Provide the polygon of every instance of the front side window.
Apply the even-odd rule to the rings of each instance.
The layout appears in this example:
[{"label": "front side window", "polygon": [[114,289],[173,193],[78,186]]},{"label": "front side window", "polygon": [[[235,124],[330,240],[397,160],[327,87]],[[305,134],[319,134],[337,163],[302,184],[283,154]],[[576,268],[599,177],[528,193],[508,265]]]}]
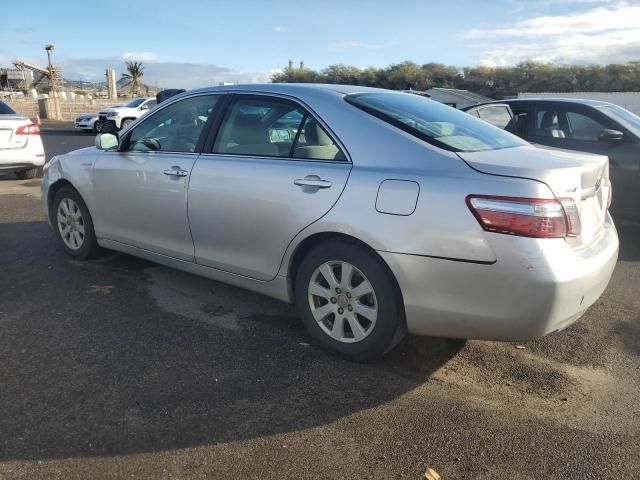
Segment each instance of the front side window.
[{"label": "front side window", "polygon": [[347,160],[344,155],[324,129],[310,113],[293,101],[271,97],[247,96],[236,99],[230,106],[221,124],[213,150],[214,153],[271,157],[279,157],[321,160]]},{"label": "front side window", "polygon": [[569,133],[569,138],[576,140],[595,142],[599,140],[600,134],[606,127],[591,117],[581,113],[571,111],[567,111],[566,114]]},{"label": "front side window", "polygon": [[345,96],[346,101],[363,110],[435,146],[451,151],[463,152],[493,150],[527,145],[524,141],[513,135],[463,112],[420,96],[398,93],[365,93]]},{"label": "front side window", "polygon": [[220,95],[203,95],[184,99],[152,113],[139,125],[134,128],[129,138],[127,151],[157,151],[195,153],[199,138],[208,119],[213,113],[216,104]]},{"label": "front side window", "polygon": [[157,103],[158,102],[154,99],[150,100],[149,100],[143,104],[143,106],[149,109],[150,109],[156,105]]}]

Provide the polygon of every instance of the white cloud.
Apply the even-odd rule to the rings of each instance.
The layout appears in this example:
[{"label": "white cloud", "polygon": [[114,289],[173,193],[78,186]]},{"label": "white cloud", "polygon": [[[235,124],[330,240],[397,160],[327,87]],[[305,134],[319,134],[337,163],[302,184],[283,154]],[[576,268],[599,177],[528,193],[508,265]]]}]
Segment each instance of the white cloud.
[{"label": "white cloud", "polygon": [[621,3],[614,6],[593,8],[583,13],[561,16],[539,16],[516,22],[512,26],[493,29],[474,29],[465,33],[464,38],[476,42],[475,48],[483,48],[481,64],[491,66],[512,64],[522,60],[532,60],[559,63],[602,63],[625,62],[640,58],[640,6]]},{"label": "white cloud", "polygon": [[159,60],[158,56],[154,53],[149,51],[142,52],[126,52],[122,54],[122,60],[131,60],[147,62],[155,62]]},{"label": "white cloud", "polygon": [[287,29],[285,27],[281,26],[274,26],[272,30],[274,32],[279,33],[283,33],[287,32]]},{"label": "white cloud", "polygon": [[347,41],[338,42],[330,44],[330,48],[338,50],[355,49],[361,48],[362,49],[376,49],[383,48],[383,45],[370,43],[354,40],[349,40]]}]

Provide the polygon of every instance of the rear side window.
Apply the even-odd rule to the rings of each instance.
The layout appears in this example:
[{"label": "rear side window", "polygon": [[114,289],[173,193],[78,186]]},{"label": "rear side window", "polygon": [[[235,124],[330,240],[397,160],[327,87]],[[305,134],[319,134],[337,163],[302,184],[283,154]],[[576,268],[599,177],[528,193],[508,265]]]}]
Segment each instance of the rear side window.
[{"label": "rear side window", "polygon": [[16,112],[4,102],[0,101],[0,114],[16,114]]},{"label": "rear side window", "polygon": [[510,124],[512,119],[507,107],[501,106],[497,106],[493,107],[485,107],[478,110],[478,114],[481,119],[497,127],[502,129],[506,129]]},{"label": "rear side window", "polygon": [[540,108],[536,110],[536,136],[540,137],[555,138],[567,138],[567,129],[566,123],[562,117],[560,111],[555,108]]},{"label": "rear side window", "polygon": [[414,95],[388,92],[390,93],[372,93],[348,95],[345,100],[357,107],[429,143],[446,150],[457,152],[484,151],[527,145],[517,137],[463,112],[429,99]]},{"label": "rear side window", "polygon": [[270,97],[249,96],[236,99],[230,106],[226,113],[219,130],[213,151],[215,153],[269,157],[279,157],[321,160],[336,160],[343,161],[347,158],[319,122],[297,103],[288,100]]}]

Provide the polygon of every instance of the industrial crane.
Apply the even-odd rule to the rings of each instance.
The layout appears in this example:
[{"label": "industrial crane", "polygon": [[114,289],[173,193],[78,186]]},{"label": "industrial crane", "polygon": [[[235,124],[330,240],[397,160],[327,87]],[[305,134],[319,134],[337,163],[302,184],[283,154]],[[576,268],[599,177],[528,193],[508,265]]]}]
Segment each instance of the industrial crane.
[{"label": "industrial crane", "polygon": [[46,77],[48,79],[49,87],[49,91],[53,92],[57,91],[58,82],[62,80],[59,68],[52,65],[51,60],[51,51],[53,51],[55,47],[50,44],[45,45],[48,57],[48,67],[44,68],[21,61],[13,61],[13,63],[17,69],[22,70],[26,68],[40,74],[36,77],[35,75],[33,83],[34,87]]}]

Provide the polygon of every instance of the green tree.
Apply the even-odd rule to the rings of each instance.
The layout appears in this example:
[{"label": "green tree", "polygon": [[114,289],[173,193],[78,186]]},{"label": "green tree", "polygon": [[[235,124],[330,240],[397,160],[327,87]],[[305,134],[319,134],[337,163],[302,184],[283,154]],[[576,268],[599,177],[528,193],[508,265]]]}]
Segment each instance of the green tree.
[{"label": "green tree", "polygon": [[123,73],[121,77],[129,80],[130,91],[132,98],[135,96],[140,94],[140,88],[142,84],[141,79],[144,74],[144,68],[142,62],[132,61],[126,61],[126,65],[127,73]]}]

